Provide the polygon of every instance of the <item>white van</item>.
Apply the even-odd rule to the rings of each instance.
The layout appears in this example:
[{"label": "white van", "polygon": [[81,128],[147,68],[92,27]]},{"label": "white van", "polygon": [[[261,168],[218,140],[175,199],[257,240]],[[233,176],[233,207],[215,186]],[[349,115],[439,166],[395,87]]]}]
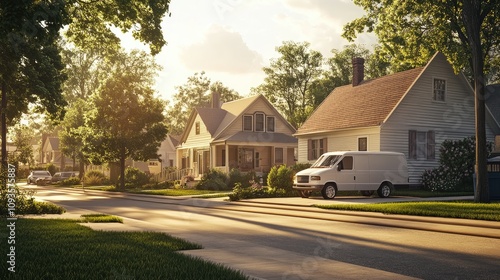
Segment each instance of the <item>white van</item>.
[{"label": "white van", "polygon": [[354,151],[348,151],[346,152],[329,152],[321,155],[315,163],[309,168],[298,172],[294,178],[293,188],[299,191],[300,195],[305,198],[309,197],[312,191],[321,191],[323,198],[328,199],[333,199],[336,195],[338,191],[351,191],[355,190],[360,191],[363,195],[370,196],[376,191],[380,197],[389,197],[395,186],[408,186],[408,172],[406,159],[404,154],[393,152],[376,152]]}]

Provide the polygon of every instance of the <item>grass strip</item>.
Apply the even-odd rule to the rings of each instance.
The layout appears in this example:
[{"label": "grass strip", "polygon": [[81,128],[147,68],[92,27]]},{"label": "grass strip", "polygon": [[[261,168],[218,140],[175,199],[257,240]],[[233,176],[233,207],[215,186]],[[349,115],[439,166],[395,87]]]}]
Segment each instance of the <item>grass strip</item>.
[{"label": "grass strip", "polygon": [[[182,254],[176,251],[183,250],[200,249],[201,246],[162,233],[142,232],[116,232],[96,231],[77,224],[78,220],[52,219],[18,219],[16,223],[15,256],[15,273],[8,271],[8,262],[2,262],[0,270],[0,279],[70,279],[74,280],[111,279],[249,279],[241,273],[220,265]],[[9,252],[11,246],[6,242],[1,242],[1,252]],[[0,232],[4,237],[9,229],[4,225],[7,221],[3,219],[4,223]]]},{"label": "grass strip", "polygon": [[217,194],[221,192],[219,191],[202,190],[190,189],[161,189],[157,190],[130,190],[126,192],[128,192],[138,194],[162,195],[165,196],[185,196],[202,195]]},{"label": "grass strip", "polygon": [[320,205],[313,205],[316,207],[324,209],[353,211],[380,212],[386,214],[396,214],[422,216],[427,216],[451,218],[456,218],[493,221],[500,221],[500,202],[490,203],[475,203],[471,201],[449,201],[447,202],[396,202],[386,203],[364,204],[342,204]]},{"label": "grass strip", "polygon": [[99,214],[87,214],[81,215],[81,222],[90,223],[123,223],[123,219],[119,217],[112,215],[103,214],[97,213]]}]

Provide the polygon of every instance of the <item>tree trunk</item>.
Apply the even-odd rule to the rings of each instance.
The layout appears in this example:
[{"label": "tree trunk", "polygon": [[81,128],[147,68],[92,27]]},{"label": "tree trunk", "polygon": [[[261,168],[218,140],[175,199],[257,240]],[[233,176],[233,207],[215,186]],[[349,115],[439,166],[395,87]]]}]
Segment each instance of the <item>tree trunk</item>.
[{"label": "tree trunk", "polygon": [[125,190],[125,164],[126,158],[125,147],[121,147],[120,150],[120,175],[119,188],[123,190],[124,188]]},{"label": "tree trunk", "polygon": [[475,0],[464,0],[462,13],[464,25],[468,35],[469,44],[471,51],[471,63],[474,79],[475,101],[475,117],[476,139],[476,162],[475,169],[476,177],[475,202],[490,202],[489,194],[487,165],[486,127],[485,116],[485,98],[484,63],[483,52],[481,42],[481,27],[482,23],[481,14],[481,1]]},{"label": "tree trunk", "polygon": [[1,147],[1,152],[2,156],[1,161],[1,165],[2,171],[6,171],[7,169],[7,150],[6,146],[7,142],[7,136],[6,138],[7,132],[6,119],[7,97],[7,87],[4,80],[3,80],[1,88],[2,93],[1,108],[1,138],[2,142]]}]

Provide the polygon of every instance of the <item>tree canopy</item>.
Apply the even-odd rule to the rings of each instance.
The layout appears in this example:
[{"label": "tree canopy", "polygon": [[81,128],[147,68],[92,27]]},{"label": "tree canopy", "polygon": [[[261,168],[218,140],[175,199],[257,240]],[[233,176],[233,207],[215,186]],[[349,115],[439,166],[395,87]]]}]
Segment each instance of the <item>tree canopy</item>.
[{"label": "tree canopy", "polygon": [[254,92],[263,93],[270,102],[281,112],[291,125],[297,128],[305,121],[313,109],[312,104],[312,97],[310,91],[310,86],[322,73],[323,57],[321,53],[310,49],[310,44],[306,42],[299,43],[290,41],[285,41],[282,45],[277,47],[276,50],[281,56],[271,60],[269,67],[264,67],[263,70],[266,75],[263,84],[253,89]]},{"label": "tree canopy", "polygon": [[129,1],[113,0],[96,1],[90,0],[71,0],[29,1],[5,0],[0,2],[0,35],[2,39],[0,43],[0,89],[2,93],[2,163],[6,163],[6,132],[7,121],[11,123],[28,111],[28,104],[35,104],[39,111],[46,111],[54,120],[62,117],[66,103],[62,95],[62,84],[66,77],[60,54],[61,50],[58,42],[62,28],[66,27],[66,35],[69,40],[82,49],[100,49],[101,53],[112,54],[119,50],[120,41],[113,31],[117,29],[123,32],[131,32],[135,38],[149,44],[152,54],[157,54],[165,43],[160,24],[169,7],[170,0],[133,0]]},{"label": "tree canopy", "polygon": [[216,92],[220,94],[221,102],[227,102],[239,99],[242,97],[237,92],[227,87],[220,81],[213,82],[205,75],[205,71],[200,73],[196,73],[188,78],[187,82],[183,85],[176,87],[177,92],[174,96],[174,102],[167,112],[167,116],[169,123],[169,131],[173,134],[181,134],[184,129],[191,110],[197,107],[207,107],[210,105],[211,95],[212,92]]}]

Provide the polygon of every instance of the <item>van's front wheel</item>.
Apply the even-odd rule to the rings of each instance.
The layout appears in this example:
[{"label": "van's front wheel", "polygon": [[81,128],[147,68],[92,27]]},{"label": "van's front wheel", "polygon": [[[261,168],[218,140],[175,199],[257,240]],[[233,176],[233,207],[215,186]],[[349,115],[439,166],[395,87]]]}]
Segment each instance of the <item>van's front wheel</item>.
[{"label": "van's front wheel", "polygon": [[332,199],[336,196],[337,190],[336,186],[333,184],[328,184],[324,186],[321,192],[324,199]]},{"label": "van's front wheel", "polygon": [[389,197],[392,191],[392,189],[389,183],[385,182],[381,184],[381,185],[377,191],[378,195],[382,198],[386,198]]}]

